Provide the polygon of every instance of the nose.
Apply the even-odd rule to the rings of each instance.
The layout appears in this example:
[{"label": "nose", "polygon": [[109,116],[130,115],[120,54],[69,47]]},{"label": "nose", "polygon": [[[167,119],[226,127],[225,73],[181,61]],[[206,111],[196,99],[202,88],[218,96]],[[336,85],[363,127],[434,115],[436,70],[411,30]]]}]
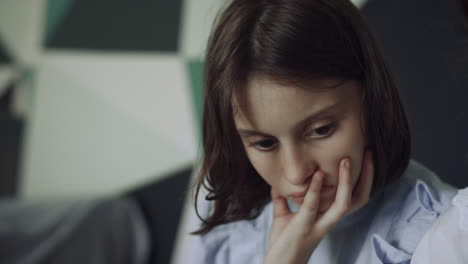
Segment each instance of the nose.
[{"label": "nose", "polygon": [[288,182],[295,185],[301,185],[307,182],[317,167],[316,162],[309,154],[303,146],[299,145],[293,145],[284,148],[282,163],[283,171],[284,175]]}]

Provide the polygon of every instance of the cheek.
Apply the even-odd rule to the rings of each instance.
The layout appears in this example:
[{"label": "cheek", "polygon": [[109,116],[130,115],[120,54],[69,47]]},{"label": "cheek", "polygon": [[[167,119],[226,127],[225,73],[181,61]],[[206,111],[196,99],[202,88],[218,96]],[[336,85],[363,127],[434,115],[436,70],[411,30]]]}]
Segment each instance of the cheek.
[{"label": "cheek", "polygon": [[326,178],[326,183],[334,185],[338,184],[339,166],[341,160],[346,157],[351,157],[351,163],[353,185],[356,183],[360,174],[362,161],[364,152],[364,140],[362,134],[358,129],[347,133],[339,133],[331,140],[325,143],[324,144],[323,149],[322,154],[320,156],[319,165],[322,171],[325,172]]}]

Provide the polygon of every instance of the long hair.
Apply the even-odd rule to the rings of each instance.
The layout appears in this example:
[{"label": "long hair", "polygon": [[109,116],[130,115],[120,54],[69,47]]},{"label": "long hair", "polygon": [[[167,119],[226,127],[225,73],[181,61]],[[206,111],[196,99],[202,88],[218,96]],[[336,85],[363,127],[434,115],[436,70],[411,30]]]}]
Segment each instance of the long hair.
[{"label": "long hair", "polygon": [[204,92],[202,136],[204,153],[200,171],[195,184],[195,209],[200,189],[205,188],[208,192],[205,198],[213,202],[213,207],[208,216],[202,219],[202,227],[193,234],[204,234],[218,225],[242,219],[251,219],[259,215],[266,203],[270,202],[269,187],[249,162],[234,123],[232,102],[233,96],[246,87],[249,77],[261,75],[277,82],[300,85],[317,78],[331,77],[359,81],[362,86],[362,102],[367,140],[374,156],[375,174],[373,193],[382,189],[388,184],[401,176],[409,161],[410,139],[408,124],[398,92],[375,41],[357,8],[348,0],[233,0],[219,16],[208,42],[204,73]]}]

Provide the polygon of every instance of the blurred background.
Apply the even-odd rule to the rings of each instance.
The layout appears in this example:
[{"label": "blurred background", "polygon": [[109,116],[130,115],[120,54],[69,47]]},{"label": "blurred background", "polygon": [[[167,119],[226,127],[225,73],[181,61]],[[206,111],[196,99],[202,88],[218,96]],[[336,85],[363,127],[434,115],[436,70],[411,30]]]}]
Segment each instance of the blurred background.
[{"label": "blurred background", "polygon": [[[150,248],[145,251],[150,263],[183,263],[183,252],[187,245],[179,225],[191,221],[193,215],[183,212],[184,202],[187,209],[186,190],[198,160],[204,50],[214,17],[226,0],[0,0],[0,195],[8,204],[10,212],[0,205],[0,224],[2,215],[24,214],[12,210],[12,204],[33,202],[30,209],[46,204],[43,211],[58,207],[49,201],[92,199],[92,203],[80,204],[81,208],[96,208],[105,204],[115,209],[114,198],[103,201],[102,196],[134,201],[132,209],[118,207],[132,215],[139,214],[146,224]],[[355,0],[374,32],[397,82],[409,116],[413,141],[413,157],[433,170],[446,181],[458,187],[468,186],[468,5],[466,0]],[[0,261],[7,251],[0,242]],[[23,250],[19,243],[13,250]],[[82,213],[88,217],[99,217],[88,213]],[[83,237],[77,245],[87,240]]]},{"label": "blurred background", "polygon": [[0,0],[0,35],[2,74],[2,114],[16,121],[3,121],[2,127],[12,126],[12,132],[2,137],[5,142],[12,143],[16,157],[1,154],[10,161],[1,164],[17,164],[6,172],[2,165],[2,174],[11,176],[8,186],[1,184],[5,192],[26,198],[47,197],[59,197],[63,195],[95,195],[118,192],[147,182],[193,162],[197,151],[197,122],[201,78],[201,58],[205,41],[209,32],[212,18],[222,1],[204,1],[204,5],[194,1],[162,1],[140,0],[135,1],[45,0]]}]

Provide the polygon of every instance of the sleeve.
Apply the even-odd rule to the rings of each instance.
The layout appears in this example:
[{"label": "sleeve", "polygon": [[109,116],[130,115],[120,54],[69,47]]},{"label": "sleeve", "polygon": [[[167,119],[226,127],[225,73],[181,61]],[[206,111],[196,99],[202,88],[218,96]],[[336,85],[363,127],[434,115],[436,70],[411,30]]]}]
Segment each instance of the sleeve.
[{"label": "sleeve", "polygon": [[450,263],[457,264],[468,263],[468,192],[468,188],[461,190],[460,189],[452,202],[452,207],[442,215],[439,218],[425,235],[413,254],[412,264],[421,264]]}]

